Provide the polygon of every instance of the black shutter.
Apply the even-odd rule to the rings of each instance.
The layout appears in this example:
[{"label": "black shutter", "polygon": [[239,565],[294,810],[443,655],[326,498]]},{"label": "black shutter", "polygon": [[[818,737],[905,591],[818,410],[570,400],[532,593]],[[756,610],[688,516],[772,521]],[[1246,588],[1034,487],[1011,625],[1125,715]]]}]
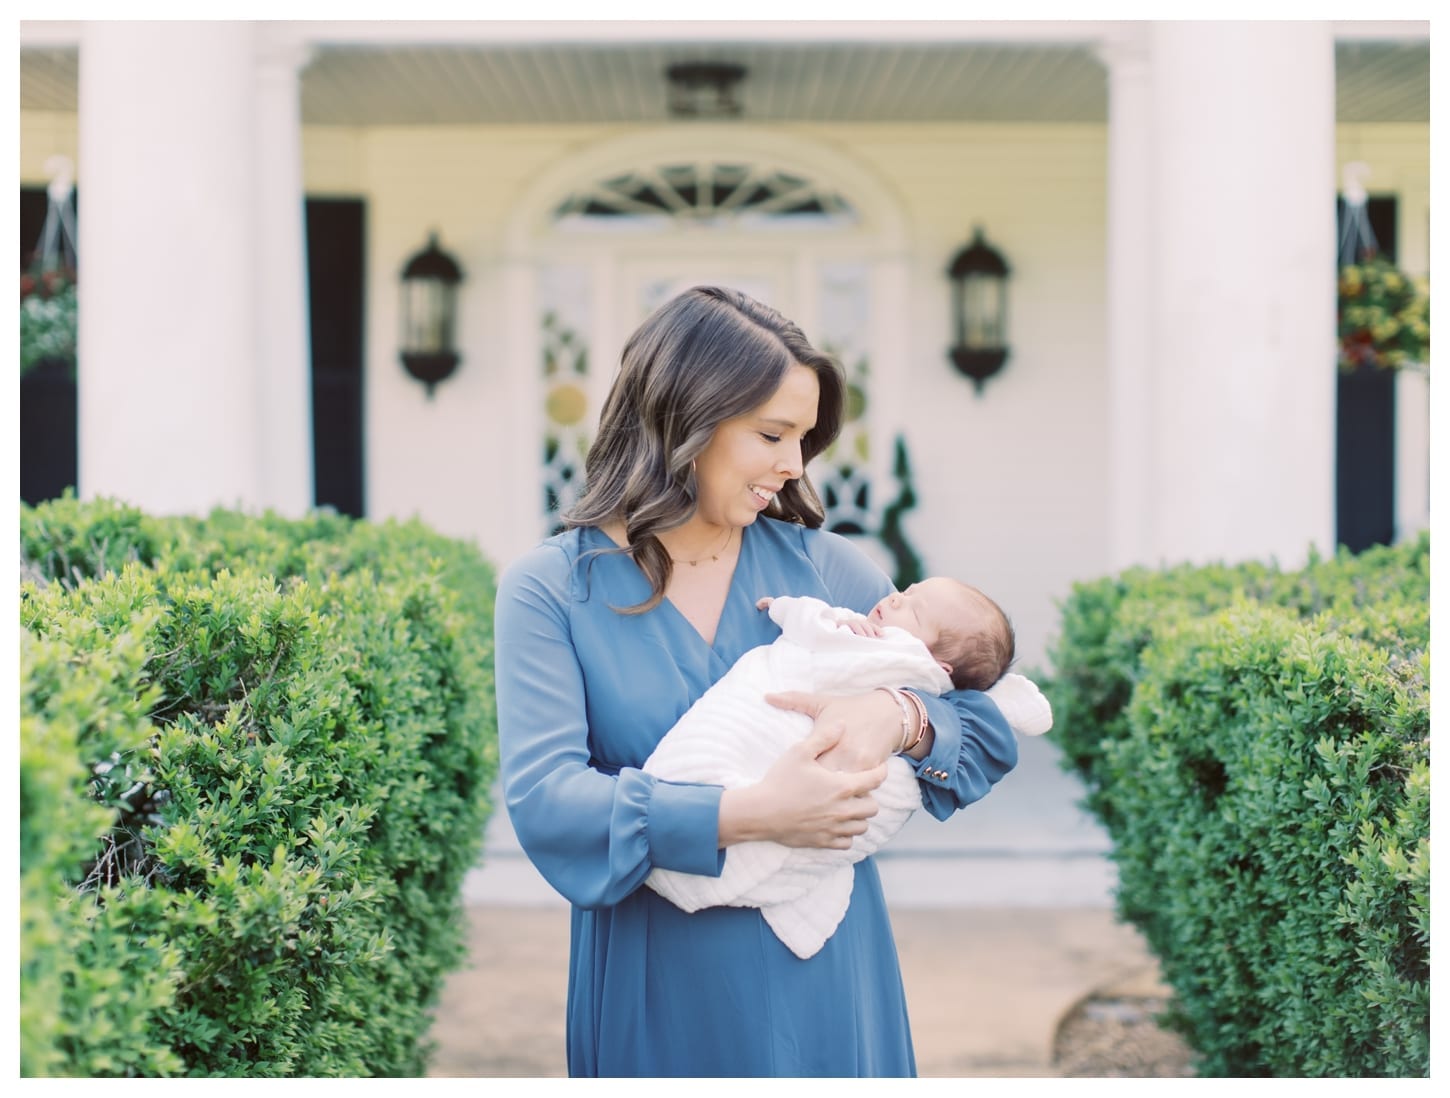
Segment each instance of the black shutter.
[{"label": "black shutter", "polygon": [[[1336,541],[1353,552],[1393,541],[1395,530],[1395,373],[1387,370],[1359,371],[1338,376],[1336,440]],[[1397,226],[1397,201],[1396,197],[1369,197],[1366,210],[1381,256],[1393,262],[1396,256]],[[1345,203],[1338,201],[1338,222],[1342,228]]]},{"label": "black shutter", "polygon": [[[20,499],[30,505],[61,497],[67,488],[75,489],[78,481],[77,385],[70,362],[48,359],[41,362],[20,378],[19,419]],[[20,262],[22,271],[29,266],[39,242],[48,206],[47,193],[44,187],[21,187],[20,192]],[[77,198],[72,192],[73,209]]]},{"label": "black shutter", "polygon": [[314,460],[314,501],[319,506],[329,506],[344,514],[359,517],[364,515],[363,434],[363,396],[365,256],[365,202],[356,198],[308,198],[306,204],[308,289],[309,293]]}]

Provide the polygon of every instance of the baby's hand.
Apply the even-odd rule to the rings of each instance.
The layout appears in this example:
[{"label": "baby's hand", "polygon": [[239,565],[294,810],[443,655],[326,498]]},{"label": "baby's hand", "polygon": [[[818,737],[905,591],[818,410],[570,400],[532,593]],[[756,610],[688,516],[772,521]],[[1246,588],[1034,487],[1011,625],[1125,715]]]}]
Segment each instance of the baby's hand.
[{"label": "baby's hand", "polygon": [[863,616],[849,619],[845,622],[846,627],[853,633],[860,636],[878,638],[883,635],[883,630],[868,618]]},{"label": "baby's hand", "polygon": [[768,610],[774,600],[770,597],[762,597],[757,602],[755,607],[759,610]]}]

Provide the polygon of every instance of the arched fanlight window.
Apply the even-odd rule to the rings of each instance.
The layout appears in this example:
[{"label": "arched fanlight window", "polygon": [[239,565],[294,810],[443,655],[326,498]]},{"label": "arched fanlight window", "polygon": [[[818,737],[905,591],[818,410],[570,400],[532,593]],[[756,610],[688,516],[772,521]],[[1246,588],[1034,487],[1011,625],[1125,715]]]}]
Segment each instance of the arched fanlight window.
[{"label": "arched fanlight window", "polygon": [[826,190],[796,172],[775,167],[731,162],[711,163],[667,163],[606,178],[571,195],[555,212],[556,224],[561,227],[658,226],[671,222],[769,221],[777,224],[839,226],[856,224],[858,214],[840,195]]}]

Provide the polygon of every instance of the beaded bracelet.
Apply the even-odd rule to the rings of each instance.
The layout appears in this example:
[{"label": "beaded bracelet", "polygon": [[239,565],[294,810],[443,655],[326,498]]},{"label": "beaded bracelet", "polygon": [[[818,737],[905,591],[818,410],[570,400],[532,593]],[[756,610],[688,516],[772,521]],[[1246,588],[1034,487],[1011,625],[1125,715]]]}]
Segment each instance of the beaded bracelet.
[{"label": "beaded bracelet", "polygon": [[915,694],[908,691],[899,691],[911,704],[915,709],[918,720],[917,731],[914,739],[908,744],[903,740],[904,745],[898,753],[906,753],[915,749],[923,740],[929,725],[929,718],[923,701]]},{"label": "beaded bracelet", "polygon": [[911,736],[911,715],[910,704],[899,690],[887,687],[879,687],[875,689],[885,692],[895,700],[901,712],[902,734],[900,744],[896,752],[898,754],[907,749],[906,745]]}]

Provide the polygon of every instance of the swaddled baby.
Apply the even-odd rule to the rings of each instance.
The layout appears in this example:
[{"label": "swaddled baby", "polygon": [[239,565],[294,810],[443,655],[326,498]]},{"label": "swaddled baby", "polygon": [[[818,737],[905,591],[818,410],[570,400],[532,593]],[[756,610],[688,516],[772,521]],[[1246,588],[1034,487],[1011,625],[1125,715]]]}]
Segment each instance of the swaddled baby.
[{"label": "swaddled baby", "polygon": [[[1018,734],[1039,735],[1051,727],[1050,707],[1035,685],[1020,675],[1006,674],[1015,654],[1015,640],[1010,623],[998,605],[974,587],[946,577],[933,577],[884,598],[866,616],[810,597],[763,598],[759,604],[783,630],[777,641],[749,651],[683,715],[658,745],[642,769],[663,779],[737,787],[757,782],[786,748],[809,735],[812,722],[808,716],[768,704],[765,694],[791,691],[846,695],[873,688],[906,688],[938,694],[953,688],[985,690]],[[813,956],[833,933],[846,911],[854,881],[854,863],[878,851],[922,804],[917,778],[908,761],[896,754],[888,762],[886,780],[872,793],[879,810],[848,850],[789,847],[765,840],[729,846],[719,878],[655,868],[645,884],[687,912],[711,906],[757,906],[776,935],[801,958]]]}]

